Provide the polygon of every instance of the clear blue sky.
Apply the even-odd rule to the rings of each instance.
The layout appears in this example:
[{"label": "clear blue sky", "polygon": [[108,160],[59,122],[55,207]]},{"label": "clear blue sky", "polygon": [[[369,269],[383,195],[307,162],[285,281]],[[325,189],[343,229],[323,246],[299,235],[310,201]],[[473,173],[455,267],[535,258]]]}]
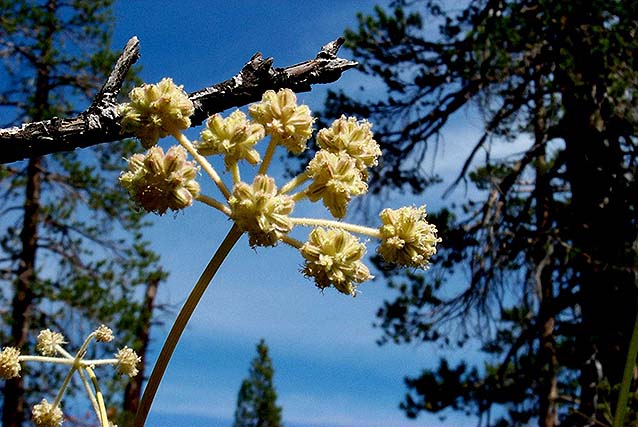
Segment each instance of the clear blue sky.
[{"label": "clear blue sky", "polygon": [[[332,290],[321,293],[299,273],[302,258],[288,246],[251,250],[243,239],[232,253],[199,306],[173,358],[152,410],[148,426],[212,426],[231,425],[237,392],[255,354],[255,345],[262,337],[267,341],[275,367],[275,380],[285,424],[292,427],[463,426],[477,423],[452,414],[444,424],[436,416],[424,416],[415,421],[407,420],[397,407],[405,392],[403,376],[418,374],[423,367],[435,365],[444,354],[431,346],[376,346],[380,331],[372,327],[378,307],[392,295],[381,281],[362,284],[358,298],[347,297]],[[340,36],[346,27],[355,27],[357,11],[370,12],[375,1],[156,1],[117,1],[114,47],[119,48],[134,34],[141,40],[142,79],[152,83],[168,75],[190,92],[232,77],[256,51],[275,58],[275,66],[287,66],[313,57],[322,45]],[[160,290],[159,301],[180,305],[231,224],[211,208],[197,206],[175,216],[169,214],[157,219],[148,234],[171,276]],[[442,173],[456,173],[463,159],[458,150],[477,129],[467,122],[464,128],[451,128],[446,137],[446,143],[437,160]],[[298,95],[301,101],[319,111],[326,88],[318,87],[311,93]],[[163,317],[167,326],[154,329],[154,344],[149,358],[153,362],[173,317]],[[355,88],[364,80],[374,91],[374,85],[351,70],[334,87]],[[435,207],[441,204],[439,193],[434,192],[410,203]],[[395,208],[404,197],[398,195],[388,202]]]}]

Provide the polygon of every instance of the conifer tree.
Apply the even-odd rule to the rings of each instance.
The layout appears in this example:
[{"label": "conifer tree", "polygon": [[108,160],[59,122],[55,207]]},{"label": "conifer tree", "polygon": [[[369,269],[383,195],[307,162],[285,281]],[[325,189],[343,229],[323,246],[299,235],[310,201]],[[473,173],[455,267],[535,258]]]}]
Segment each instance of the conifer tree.
[{"label": "conifer tree", "polygon": [[[157,256],[149,250],[141,235],[144,223],[142,214],[132,209],[124,190],[115,184],[125,157],[137,147],[131,140],[117,144],[29,159],[0,167],[1,206],[0,211],[0,301],[2,321],[0,336],[1,344],[20,348],[25,352],[32,350],[37,332],[45,327],[54,328],[70,340],[83,337],[101,323],[107,323],[117,331],[118,338],[130,345],[141,345],[131,336],[139,327],[140,318],[148,321],[148,315],[140,315],[145,306],[139,297],[145,293],[139,288],[154,287],[165,275],[156,267]],[[113,22],[111,11],[112,1],[2,0],[0,4],[0,57],[2,61],[0,84],[0,119],[4,127],[22,123],[72,115],[85,108],[103,84],[117,57],[110,47]],[[54,382],[50,376],[61,374],[56,370],[33,372],[26,368],[24,374],[4,383],[2,398],[2,426],[15,427],[22,425],[34,400],[40,400]]]},{"label": "conifer tree", "polygon": [[257,344],[257,356],[253,359],[249,372],[249,376],[242,383],[238,396],[233,427],[279,427],[282,425],[281,416],[282,409],[276,403],[277,395],[275,390],[273,381],[274,369],[268,353],[268,348],[263,339]]},{"label": "conifer tree", "polygon": [[[424,411],[439,413],[452,409],[478,415],[485,425],[527,426],[533,424],[544,426],[609,425],[637,310],[636,266],[638,190],[635,177],[638,172],[637,66],[638,2],[614,0],[472,0],[461,5],[437,0],[398,1],[359,19],[359,28],[346,32],[347,43],[366,74],[378,79],[384,88],[376,99],[333,92],[328,98],[326,118],[346,113],[368,118],[382,147],[384,163],[372,175],[372,188],[393,186],[419,195],[441,180],[428,157],[442,151],[454,159],[442,135],[452,121],[481,130],[475,140],[467,140],[469,157],[461,159],[456,183],[474,189],[460,210],[451,206],[430,217],[444,242],[434,260],[434,274],[387,272],[390,285],[398,294],[378,311],[385,341],[400,343],[426,341],[445,346],[481,341],[486,365],[472,366],[476,359],[454,363],[443,360],[439,366],[407,379],[408,393],[401,406],[410,418]],[[508,157],[499,156],[497,149],[516,143],[522,148]],[[461,281],[458,271],[467,272],[468,281]]]}]

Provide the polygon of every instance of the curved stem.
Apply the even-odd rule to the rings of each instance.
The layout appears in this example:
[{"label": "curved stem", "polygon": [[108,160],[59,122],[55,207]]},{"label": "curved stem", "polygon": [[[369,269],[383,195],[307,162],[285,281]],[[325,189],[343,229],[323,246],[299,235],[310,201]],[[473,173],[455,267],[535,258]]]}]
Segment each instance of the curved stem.
[{"label": "curved stem", "polygon": [[225,214],[225,215],[230,216],[231,212],[227,206],[213,198],[203,194],[197,196],[196,200],[201,202],[218,210]]},{"label": "curved stem", "polygon": [[288,218],[294,225],[311,226],[316,226],[337,228],[359,234],[365,235],[374,238],[380,239],[381,236],[379,230],[374,228],[361,226],[344,222],[323,219],[309,218]]},{"label": "curved stem", "polygon": [[310,178],[310,174],[306,171],[298,175],[293,178],[283,186],[279,189],[279,194],[285,194],[296,188],[301,185],[305,182]]},{"label": "curved stem", "polygon": [[215,253],[197,282],[177,317],[170,331],[154,367],[148,382],[143,393],[138,410],[135,417],[134,427],[143,427],[149,412],[160,383],[175,348],[189,320],[204,292],[222,263],[232,248],[239,239],[243,233],[234,223],[232,227]]},{"label": "curved stem", "polygon": [[99,413],[100,420],[102,427],[109,427],[109,423],[103,395],[100,388],[98,383],[97,378],[93,370],[89,367],[84,367],[85,371],[87,372],[95,390],[95,394],[97,401]]},{"label": "curved stem", "polygon": [[263,175],[265,175],[274,154],[277,145],[273,140],[271,136],[271,139],[264,155],[264,158],[262,162],[258,171],[258,174]]},{"label": "curved stem", "polygon": [[304,244],[300,241],[289,236],[283,236],[281,239],[282,242],[287,244],[296,249],[300,249],[303,245]]},{"label": "curved stem", "polygon": [[226,199],[230,198],[230,192],[212,165],[208,161],[206,158],[199,154],[190,141],[186,136],[176,131],[172,136],[180,143],[199,164],[215,183]]}]

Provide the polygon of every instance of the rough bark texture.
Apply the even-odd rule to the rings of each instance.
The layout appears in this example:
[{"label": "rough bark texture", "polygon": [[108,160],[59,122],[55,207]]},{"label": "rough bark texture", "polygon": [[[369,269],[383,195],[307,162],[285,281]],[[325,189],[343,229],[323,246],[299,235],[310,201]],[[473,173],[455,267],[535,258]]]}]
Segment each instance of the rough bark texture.
[{"label": "rough bark texture", "polygon": [[[105,84],[89,108],[78,116],[67,118],[56,118],[24,124],[19,127],[0,129],[0,163],[6,163],[47,154],[95,145],[100,143],[116,141],[133,135],[122,131],[119,124],[120,120],[116,98],[126,74],[139,55],[139,41],[134,36],[128,43]],[[341,38],[324,46],[314,59],[284,68],[272,68],[273,58],[264,59],[260,53],[255,54],[239,73],[230,79],[189,94],[195,106],[195,112],[192,118],[193,126],[201,124],[209,115],[237,106],[241,106],[260,100],[263,92],[270,89],[289,88],[296,92],[308,92],[314,84],[335,82],[345,70],[356,67],[358,63],[335,56],[343,42]]]}]

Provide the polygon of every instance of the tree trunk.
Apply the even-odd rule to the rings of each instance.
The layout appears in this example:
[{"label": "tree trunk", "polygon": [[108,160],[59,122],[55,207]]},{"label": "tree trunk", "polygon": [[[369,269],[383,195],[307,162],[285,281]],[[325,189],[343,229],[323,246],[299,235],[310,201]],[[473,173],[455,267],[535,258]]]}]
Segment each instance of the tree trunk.
[{"label": "tree trunk", "polygon": [[128,383],[125,389],[123,403],[124,417],[134,416],[137,411],[139,406],[146,363],[146,355],[150,339],[151,320],[152,320],[155,301],[158,286],[161,280],[161,273],[148,280],[145,294],[143,311],[140,315],[140,319],[138,325],[135,335],[139,342],[139,347],[135,349],[141,360],[138,366],[139,374],[131,379]]},{"label": "tree trunk", "polygon": [[[20,348],[28,344],[32,306],[35,296],[32,286],[36,279],[36,263],[38,232],[38,227],[40,220],[40,205],[42,170],[44,162],[43,158],[38,157],[28,160],[25,198],[23,209],[23,225],[20,235],[22,247],[17,272],[17,277],[12,304],[12,317],[10,345]],[[45,120],[49,114],[50,74],[50,66],[49,62],[53,44],[53,36],[56,30],[55,15],[57,8],[57,0],[48,0],[46,7],[48,22],[47,30],[42,35],[42,49],[36,65],[36,74],[34,104],[31,111],[33,120]],[[21,427],[25,418],[25,398],[24,382],[22,376],[6,382],[3,394],[3,411],[2,415],[3,427]]]},{"label": "tree trunk", "polygon": [[[629,266],[631,261],[631,244],[634,240],[631,207],[625,202],[632,199],[631,194],[624,194],[623,156],[614,135],[605,135],[589,124],[593,113],[573,104],[573,111],[566,111],[566,157],[567,173],[572,193],[572,222],[574,226],[571,231],[575,269],[579,275],[579,302],[582,318],[582,329],[579,335],[579,353],[582,357],[581,392],[581,404],[579,411],[602,422],[602,414],[596,415],[597,396],[596,387],[602,378],[606,378],[612,386],[620,383],[636,310],[637,293]],[[615,407],[615,397],[611,397],[610,407]]]},{"label": "tree trunk", "polygon": [[[539,342],[538,369],[539,378],[536,392],[538,397],[539,406],[538,421],[539,427],[555,427],[559,424],[558,419],[557,394],[557,378],[558,364],[554,331],[556,314],[552,259],[554,242],[550,234],[552,225],[551,221],[552,213],[552,189],[546,173],[548,166],[546,151],[547,133],[546,128],[546,112],[541,96],[536,98],[534,129],[534,135],[535,145],[544,147],[535,161],[535,176],[534,195],[535,203],[534,212],[537,239],[531,251],[532,262],[535,267],[534,278],[539,305],[536,323]],[[537,85],[542,85],[537,80]]]},{"label": "tree trunk", "polygon": [[[12,302],[11,340],[9,345],[20,348],[28,343],[31,315],[31,307],[34,297],[32,285],[35,279],[35,267],[40,204],[41,175],[40,171],[42,162],[42,158],[36,158],[29,161],[27,168],[27,181],[24,208],[24,220],[21,235],[22,250],[20,256],[14,295]],[[17,427],[22,425],[25,410],[23,377],[18,377],[7,381],[4,388],[3,413],[2,419],[4,427]]]}]

